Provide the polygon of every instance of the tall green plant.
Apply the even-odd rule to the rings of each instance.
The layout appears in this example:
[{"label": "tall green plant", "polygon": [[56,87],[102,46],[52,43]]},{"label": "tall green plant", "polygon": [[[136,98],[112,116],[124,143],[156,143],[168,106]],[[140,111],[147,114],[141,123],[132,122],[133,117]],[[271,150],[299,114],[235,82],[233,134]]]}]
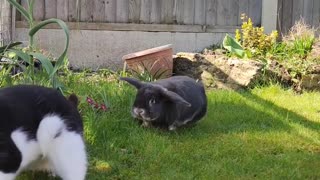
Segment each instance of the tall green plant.
[{"label": "tall green plant", "polygon": [[[66,59],[67,52],[69,45],[69,30],[65,22],[59,19],[53,18],[42,21],[38,23],[34,21],[33,15],[33,11],[35,0],[27,0],[28,8],[27,10],[19,4],[16,0],[6,0],[14,7],[24,16],[28,23],[29,27],[29,48],[32,53],[27,53],[20,50],[13,50],[17,55],[31,66],[34,72],[33,57],[37,58],[41,63],[45,70],[47,74],[52,86],[57,89],[62,90],[61,83],[58,83],[57,74],[58,69],[65,63],[63,63]],[[54,66],[52,64],[49,58],[39,53],[33,53],[34,46],[34,37],[37,32],[45,26],[49,24],[54,24],[52,23],[58,24],[64,32],[66,37],[65,47],[62,53],[58,58]],[[31,55],[31,60],[30,58]]]}]

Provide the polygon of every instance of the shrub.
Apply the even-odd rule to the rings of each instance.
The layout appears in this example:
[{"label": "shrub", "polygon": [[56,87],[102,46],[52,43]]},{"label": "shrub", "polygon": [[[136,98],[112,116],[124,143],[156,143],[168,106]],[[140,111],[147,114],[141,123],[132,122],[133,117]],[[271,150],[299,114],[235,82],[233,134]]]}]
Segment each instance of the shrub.
[{"label": "shrub", "polygon": [[264,32],[264,28],[262,27],[254,27],[251,18],[249,18],[245,15],[243,14],[242,13],[241,18],[243,21],[241,28],[241,30],[237,29],[235,33],[235,38],[241,45],[244,49],[250,51],[253,57],[254,56],[265,55],[273,46],[276,42],[278,36],[278,32],[277,31],[273,31],[270,35],[265,34]]}]

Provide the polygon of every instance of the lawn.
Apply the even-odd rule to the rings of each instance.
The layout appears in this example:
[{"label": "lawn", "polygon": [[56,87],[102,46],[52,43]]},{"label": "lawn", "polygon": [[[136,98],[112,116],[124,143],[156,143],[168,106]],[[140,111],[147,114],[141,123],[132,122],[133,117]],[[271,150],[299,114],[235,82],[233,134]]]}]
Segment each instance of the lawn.
[{"label": "lawn", "polygon": [[[320,179],[320,92],[306,92],[301,95],[296,95],[291,89],[284,89],[277,85],[273,85],[240,92],[221,90],[212,90],[207,92],[208,98],[208,112],[206,117],[195,126],[187,129],[182,129],[176,132],[167,132],[155,129],[145,129],[139,126],[130,116],[130,107],[135,95],[135,89],[126,84],[108,80],[104,77],[85,79],[80,76],[71,76],[66,79],[67,86],[81,98],[80,110],[84,120],[85,128],[85,136],[90,164],[87,179],[91,180],[110,179]],[[105,112],[95,110],[85,101],[88,96],[99,102],[105,101],[109,109]],[[27,173],[19,177],[24,180],[48,179],[47,175],[36,173]]]}]

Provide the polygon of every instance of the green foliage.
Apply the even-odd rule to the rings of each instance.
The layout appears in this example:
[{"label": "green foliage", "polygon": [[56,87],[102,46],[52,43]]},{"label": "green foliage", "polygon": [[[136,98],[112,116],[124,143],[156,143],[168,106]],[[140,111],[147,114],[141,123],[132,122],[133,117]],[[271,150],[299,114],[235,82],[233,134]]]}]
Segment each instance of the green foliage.
[{"label": "green foliage", "polygon": [[13,42],[15,43],[11,43],[7,45],[2,46],[1,48],[0,46],[0,57],[2,57],[5,52],[10,49],[14,47],[23,44],[20,42]]},{"label": "green foliage", "polygon": [[251,18],[249,18],[243,14],[242,14],[241,18],[243,21],[241,28],[241,30],[237,29],[235,33],[235,37],[238,42],[240,42],[240,43],[243,48],[243,49],[247,50],[251,53],[253,57],[256,57],[261,55],[265,55],[272,47],[276,42],[278,36],[278,32],[277,31],[273,31],[270,35],[265,34],[264,32],[264,28],[262,27],[254,27]]},{"label": "green foliage", "polygon": [[283,37],[283,41],[275,44],[267,54],[266,56],[268,59],[275,60],[282,64],[288,71],[292,77],[293,81],[298,82],[301,78],[301,76],[309,73],[309,68],[320,63],[315,60],[308,57],[312,49],[313,45],[315,41],[315,30],[306,24],[301,20],[296,22],[294,26],[290,30],[290,31],[287,35]]},{"label": "green foliage", "polygon": [[9,86],[13,84],[13,79],[11,75],[12,74],[10,74],[13,69],[13,66],[9,65],[8,67],[4,67],[6,66],[4,65],[3,64],[0,70],[0,87],[2,87]]},{"label": "green foliage", "polygon": [[289,52],[295,56],[297,56],[300,58],[305,59],[307,55],[311,52],[313,44],[314,44],[315,40],[315,30],[305,23],[303,19],[300,19],[302,20],[296,22],[287,35],[283,37],[283,42],[287,47],[287,52]]},{"label": "green foliage", "polygon": [[[254,27],[251,19],[244,15],[241,16],[243,21],[240,31],[238,28],[235,33],[235,38],[233,38],[227,34],[224,39],[223,46],[231,55],[235,55],[240,58],[251,58],[263,62],[266,66],[266,70],[268,70],[268,64],[272,63],[272,61],[277,61],[281,67],[284,67],[286,72],[289,74],[292,81],[295,85],[299,84],[302,76],[308,74],[311,68],[309,68],[319,64],[318,58],[314,57],[310,58],[309,56],[315,42],[315,29],[313,29],[302,20],[296,22],[287,35],[282,38],[282,42],[277,42],[278,33],[274,30],[270,35],[264,33],[264,27]],[[273,71],[277,69],[270,69]]]},{"label": "green foliage", "polygon": [[121,74],[124,77],[130,75],[142,81],[152,82],[162,78],[168,71],[168,69],[164,69],[160,68],[155,71],[153,71],[154,68],[157,61],[150,66],[143,63],[140,63],[133,68],[129,69],[129,71],[126,71],[126,65],[125,63],[124,68]]},{"label": "green foliage", "polygon": [[244,57],[245,52],[242,47],[237,40],[236,40],[229,35],[227,34],[224,39],[223,42],[223,47],[230,52],[230,53],[235,55],[241,58]]},{"label": "green foliage", "polygon": [[[29,9],[27,10],[24,8],[15,0],[7,0],[13,6],[26,18],[29,25],[29,48],[28,46],[29,51],[19,50],[21,49],[10,50],[29,65],[29,70],[25,72],[26,76],[29,76],[30,79],[32,79],[32,83],[36,83],[34,77],[34,61],[37,60],[41,62],[41,64],[45,71],[47,77],[52,87],[58,89],[62,91],[62,84],[58,81],[57,72],[64,64],[67,59],[67,52],[69,44],[69,30],[65,22],[59,19],[51,18],[53,19],[48,19],[38,23],[35,23],[33,16],[33,11],[35,0],[29,0],[27,1]],[[65,39],[66,41],[65,46],[63,51],[56,61],[53,67],[50,57],[35,51],[34,38],[35,34],[45,26],[49,24],[53,24],[54,23],[59,25],[65,34],[66,38]]]}]

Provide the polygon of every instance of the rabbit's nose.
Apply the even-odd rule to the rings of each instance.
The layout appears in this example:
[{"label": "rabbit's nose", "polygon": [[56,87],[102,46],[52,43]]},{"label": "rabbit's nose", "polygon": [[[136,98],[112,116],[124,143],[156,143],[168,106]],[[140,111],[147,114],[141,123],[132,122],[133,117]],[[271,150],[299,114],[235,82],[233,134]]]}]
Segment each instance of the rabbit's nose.
[{"label": "rabbit's nose", "polygon": [[140,108],[135,108],[134,110],[135,114],[140,115],[144,114],[145,112],[145,110]]}]

